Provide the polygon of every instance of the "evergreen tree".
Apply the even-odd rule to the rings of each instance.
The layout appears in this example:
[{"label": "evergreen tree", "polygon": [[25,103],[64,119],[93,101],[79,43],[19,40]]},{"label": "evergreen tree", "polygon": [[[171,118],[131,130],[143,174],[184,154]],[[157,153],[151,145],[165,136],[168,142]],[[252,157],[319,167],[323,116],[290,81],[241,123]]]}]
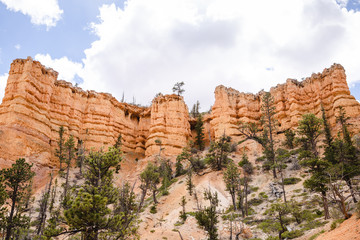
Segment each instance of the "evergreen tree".
[{"label": "evergreen tree", "polygon": [[292,149],[295,147],[295,144],[294,144],[296,133],[290,129],[286,129],[284,135],[285,133],[285,139],[286,137],[284,144],[287,148]]},{"label": "evergreen tree", "polygon": [[76,163],[78,168],[79,166],[79,172],[80,176],[82,175],[83,161],[84,163],[85,155],[85,149],[83,140],[79,139],[78,141],[76,155]]},{"label": "evergreen tree", "polygon": [[275,145],[274,147],[275,142],[274,141],[273,136],[275,132],[275,121],[274,116],[276,113],[275,111],[274,100],[270,93],[266,91],[262,98],[262,103],[261,108],[262,114],[261,121],[263,128],[264,141],[266,144],[264,145],[265,153],[265,154],[267,158],[272,164],[273,174],[274,178],[277,178],[276,170]]},{"label": "evergreen tree", "polygon": [[41,198],[39,202],[39,214],[37,218],[37,227],[36,232],[40,239],[43,233],[43,231],[46,221],[49,202],[51,191],[53,176],[52,172],[50,175],[50,180],[46,187],[46,189],[43,193]]},{"label": "evergreen tree", "polygon": [[275,218],[276,221],[272,222],[271,224],[271,228],[276,231],[278,231],[278,236],[280,240],[282,240],[283,239],[282,234],[287,231],[286,224],[288,223],[288,219],[285,217],[290,213],[290,209],[289,206],[284,203],[277,202],[272,204],[269,210],[266,211],[266,215]]},{"label": "evergreen tree", "polygon": [[323,122],[325,138],[324,143],[325,145],[324,158],[328,163],[332,164],[336,164],[335,155],[335,148],[333,138],[331,134],[331,131],[330,126],[327,119],[325,110],[323,106],[324,105],[321,105],[322,117],[322,122]]},{"label": "evergreen tree", "polygon": [[65,220],[69,227],[67,231],[60,233],[63,234],[69,233],[68,234],[80,233],[83,240],[96,240],[100,238],[111,239],[112,236],[117,236],[120,230],[119,225],[122,226],[123,220],[119,214],[115,214],[110,206],[117,206],[117,202],[119,199],[119,193],[113,184],[113,175],[115,171],[119,169],[119,165],[121,160],[118,149],[110,147],[108,152],[90,152],[87,158],[85,159],[86,173],[84,174],[85,182],[76,193],[69,201],[69,209],[64,211]]},{"label": "evergreen tree", "polygon": [[23,201],[26,196],[26,191],[27,191],[32,178],[33,178],[34,174],[31,170],[32,165],[25,162],[25,159],[19,158],[12,166],[11,168],[1,170],[1,174],[0,175],[4,175],[6,190],[6,194],[10,199],[10,210],[9,214],[6,219],[6,229],[5,240],[10,240],[14,235],[14,229],[22,225],[23,223],[22,218],[20,214],[18,214],[23,206],[20,204],[24,203]]},{"label": "evergreen tree", "polygon": [[158,190],[157,185],[160,181],[160,175],[156,166],[150,162],[149,162],[145,169],[140,175],[140,179],[141,183],[140,188],[142,192],[140,203],[140,208],[141,208],[145,198],[148,190],[151,190],[153,194],[153,200],[155,204],[157,203],[156,194]]},{"label": "evergreen tree", "polygon": [[187,177],[186,182],[187,190],[189,191],[189,195],[192,196],[193,192],[194,186],[192,179],[192,169],[190,168],[187,173]]},{"label": "evergreen tree", "polygon": [[253,140],[257,142],[262,146],[264,150],[263,152],[267,160],[266,165],[270,167],[268,168],[273,170],[273,174],[274,178],[277,178],[276,168],[275,147],[275,143],[273,135],[275,134],[275,125],[276,125],[274,117],[276,113],[275,111],[274,100],[269,92],[265,92],[262,98],[261,112],[262,112],[260,123],[263,128],[262,134],[260,136],[260,129],[258,128],[258,124],[254,123],[244,123],[240,122],[239,126],[239,130],[241,135],[245,136],[245,139],[241,142],[243,142],[249,139]]},{"label": "evergreen tree", "polygon": [[182,159],[181,155],[178,155],[176,159],[176,161],[175,168],[176,166],[175,175],[177,177],[183,175],[185,172],[184,167],[182,163]]},{"label": "evergreen tree", "polygon": [[120,153],[121,150],[122,142],[122,137],[121,132],[118,136],[114,145],[114,147],[118,149]]},{"label": "evergreen tree", "polygon": [[204,149],[204,134],[203,132],[204,130],[202,116],[200,113],[197,118],[197,121],[195,127],[196,134],[195,141],[197,145],[201,151]]},{"label": "evergreen tree", "polygon": [[63,196],[63,205],[66,206],[67,204],[68,198],[69,180],[69,176],[70,172],[71,162],[75,156],[75,144],[74,139],[72,135],[70,135],[70,136],[66,142],[65,144],[66,158],[66,166],[67,164],[66,171],[65,180]]},{"label": "evergreen tree", "polygon": [[183,87],[185,83],[183,82],[178,82],[176,83],[175,84],[173,88],[172,87],[173,92],[177,94],[178,96],[182,95],[185,90],[184,91]]},{"label": "evergreen tree", "polygon": [[318,118],[313,114],[305,114],[299,122],[298,131],[298,135],[300,136],[299,141],[301,144],[301,150],[299,156],[302,165],[308,167],[312,176],[304,182],[304,186],[309,189],[317,192],[321,193],[323,203],[325,219],[330,218],[328,206],[327,193],[327,187],[326,185],[327,181],[326,170],[329,165],[329,163],[323,160],[319,157],[318,146],[317,147],[319,137],[322,133],[322,120]]},{"label": "evergreen tree", "polygon": [[357,152],[352,140],[351,135],[348,129],[348,124],[347,122],[348,118],[345,111],[343,107],[339,107],[339,112],[337,117],[337,121],[341,126],[342,139],[337,140],[337,161],[343,171],[342,172],[342,177],[345,181],[350,189],[353,200],[356,204],[357,201],[352,184],[352,179],[356,176],[360,175],[360,159]]},{"label": "evergreen tree", "polygon": [[59,160],[60,167],[60,171],[62,171],[62,164],[65,160],[65,149],[64,142],[65,144],[64,135],[63,137],[65,130],[63,126],[60,126],[58,133],[59,133],[59,139],[57,143],[58,144],[58,148],[56,150],[55,155]]},{"label": "evergreen tree", "polygon": [[119,196],[114,205],[114,213],[113,211],[114,218],[110,233],[106,235],[107,239],[127,239],[133,236],[137,236],[137,228],[138,230],[137,217],[138,205],[136,201],[136,196],[133,190],[134,186],[132,188],[128,182],[125,182],[119,190]]},{"label": "evergreen tree", "polygon": [[203,228],[207,233],[209,240],[216,240],[218,239],[217,226],[216,226],[218,222],[218,215],[216,211],[216,209],[219,203],[218,197],[216,192],[213,194],[210,190],[210,189],[205,191],[204,196],[206,200],[209,200],[210,206],[195,213],[195,217],[199,226]]},{"label": "evergreen tree", "polygon": [[5,203],[7,198],[8,198],[5,186],[5,179],[2,173],[2,171],[0,171],[0,232],[3,232],[6,228],[6,210],[8,210],[4,206]]},{"label": "evergreen tree", "polygon": [[235,211],[237,210],[236,203],[236,195],[238,187],[240,183],[240,173],[238,169],[233,161],[229,161],[224,172],[223,178],[226,186],[226,190],[230,193],[232,199],[233,207]]},{"label": "evergreen tree", "polygon": [[278,148],[276,152],[277,162],[277,169],[279,169],[281,180],[281,184],[283,192],[284,203],[287,204],[286,194],[284,180],[284,176],[283,171],[286,167],[285,161],[290,157],[290,153],[286,150],[281,148]]},{"label": "evergreen tree", "polygon": [[253,174],[253,167],[247,156],[245,152],[244,151],[242,158],[243,159],[239,162],[239,166],[242,168],[244,177],[243,178],[242,180],[243,184],[243,189],[242,191],[239,185],[239,208],[241,209],[243,216],[243,217],[248,215],[248,203],[247,199],[249,188],[249,183],[251,179],[251,175]]},{"label": "evergreen tree", "polygon": [[187,202],[186,201],[185,196],[182,196],[182,198],[180,204],[182,208],[182,210],[180,212],[180,216],[179,216],[183,223],[186,221],[187,217],[186,210],[185,211],[185,206]]},{"label": "evergreen tree", "polygon": [[229,161],[228,155],[230,154],[230,145],[231,139],[229,136],[223,135],[219,140],[211,143],[210,148],[205,160],[210,166],[213,170],[221,170]]}]

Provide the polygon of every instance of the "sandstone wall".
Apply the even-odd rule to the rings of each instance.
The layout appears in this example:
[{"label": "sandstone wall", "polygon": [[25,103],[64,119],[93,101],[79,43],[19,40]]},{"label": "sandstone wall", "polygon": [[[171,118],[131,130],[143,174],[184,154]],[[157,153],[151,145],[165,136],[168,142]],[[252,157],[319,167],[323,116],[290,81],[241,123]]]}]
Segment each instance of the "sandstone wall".
[{"label": "sandstone wall", "polygon": [[[122,133],[123,143],[122,151],[151,155],[158,152],[153,143],[155,138],[159,138],[166,146],[164,154],[177,154],[176,149],[181,148],[188,135],[188,123],[184,114],[187,110],[182,98],[170,97],[163,97],[164,100],[155,101],[151,108],[138,107],[125,103],[121,103],[109,94],[92,91],[85,91],[67,82],[57,79],[57,72],[46,68],[38,62],[30,59],[16,59],[11,65],[9,76],[4,98],[0,108],[0,158],[8,160],[14,160],[19,157],[26,157],[33,162],[45,165],[54,165],[54,152],[58,135],[58,130],[61,125],[65,127],[66,135],[71,134],[77,138],[85,140],[86,148],[108,146],[114,144],[118,135]],[[163,127],[162,134],[155,133],[161,125]],[[180,134],[182,125],[184,128],[184,135]],[[170,121],[173,116],[176,121]]]},{"label": "sandstone wall", "polygon": [[[275,87],[271,88],[270,92],[274,99],[277,113],[275,117],[278,122],[277,131],[280,133],[292,127],[296,127],[301,116],[306,113],[313,113],[321,118],[321,102],[324,107],[331,126],[334,127],[334,134],[338,131],[339,126],[336,123],[336,117],[338,106],[343,106],[347,114],[350,118],[351,128],[358,134],[360,127],[360,104],[350,93],[346,80],[345,70],[340,64],[335,64],[328,69],[326,69],[321,73],[315,74],[301,82],[295,80],[289,79],[284,84],[280,84]],[[237,139],[239,135],[237,123],[240,121],[246,122],[251,121],[258,121],[261,116],[261,100],[263,92],[256,94],[251,94],[241,93],[231,88],[227,88],[223,86],[218,86],[215,91],[215,102],[209,120],[216,139],[224,133]]]},{"label": "sandstone wall", "polygon": [[[69,133],[85,141],[86,148],[108,146],[113,145],[118,135],[122,133],[123,141],[123,151],[147,156],[158,154],[160,146],[154,141],[160,140],[163,155],[177,155],[194,135],[189,126],[197,120],[189,118],[188,109],[181,96],[173,95],[160,95],[153,100],[151,107],[141,107],[119,102],[109,94],[83,90],[57,78],[57,72],[46,68],[38,62],[29,58],[16,60],[12,63],[4,98],[0,108],[0,165],[9,160],[14,160],[19,157],[26,157],[29,161],[48,166],[54,166],[57,162],[54,155],[58,137],[58,130],[61,125],[65,127],[67,137]],[[275,102],[278,122],[277,130],[278,134],[291,127],[296,127],[302,114],[310,112],[321,116],[320,108],[321,102],[325,108],[328,118],[336,134],[338,126],[335,119],[338,106],[343,106],[352,123],[351,128],[355,133],[359,133],[360,125],[360,105],[350,93],[346,81],[345,71],[341,65],[335,64],[330,68],[325,70],[321,73],[315,74],[301,82],[289,79],[285,83],[275,87],[270,90]],[[239,136],[237,122],[258,121],[261,115],[260,109],[262,92],[255,94],[249,94],[241,93],[236,90],[222,86],[218,86],[215,91],[215,103],[210,114],[204,116],[205,139],[207,143],[225,133],[238,140]]]},{"label": "sandstone wall", "polygon": [[[150,155],[155,152],[159,152],[160,147],[165,149],[161,150],[170,155],[176,155],[181,153],[183,147],[185,147],[190,136],[190,129],[188,108],[184,102],[182,97],[174,94],[172,95],[159,96],[152,101],[151,110],[151,121],[148,138],[146,144],[146,155]],[[161,145],[154,143],[157,139],[161,141]]]}]

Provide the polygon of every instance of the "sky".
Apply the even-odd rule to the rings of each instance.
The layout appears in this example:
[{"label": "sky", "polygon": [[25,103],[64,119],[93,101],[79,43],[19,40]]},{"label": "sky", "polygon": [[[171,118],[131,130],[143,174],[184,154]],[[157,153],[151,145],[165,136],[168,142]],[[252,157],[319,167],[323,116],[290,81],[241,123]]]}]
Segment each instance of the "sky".
[{"label": "sky", "polygon": [[266,91],[289,78],[300,80],[329,67],[335,62],[344,65],[351,93],[360,101],[360,0],[256,0],[250,1],[238,0],[65,0],[0,0],[0,100],[3,96],[11,62],[15,59],[30,57],[59,72],[59,78],[77,84],[84,89],[110,93],[120,100],[124,94],[126,102],[148,105],[157,93],[170,94],[174,83],[184,81],[184,98],[190,108],[199,99],[201,111],[207,111],[214,102],[214,91],[216,86],[223,85],[245,92],[256,93],[262,89]]}]

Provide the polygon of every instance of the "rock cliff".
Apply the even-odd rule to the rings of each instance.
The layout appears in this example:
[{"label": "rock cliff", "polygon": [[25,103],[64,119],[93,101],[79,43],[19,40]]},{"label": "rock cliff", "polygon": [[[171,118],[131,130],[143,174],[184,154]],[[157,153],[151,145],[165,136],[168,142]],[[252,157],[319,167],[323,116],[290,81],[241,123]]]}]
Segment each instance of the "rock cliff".
[{"label": "rock cliff", "polygon": [[[330,124],[336,134],[339,126],[335,123],[339,105],[345,108],[346,113],[350,118],[351,128],[358,134],[360,127],[360,104],[350,93],[346,80],[345,70],[340,64],[334,64],[329,69],[325,69],[322,73],[314,74],[301,82],[289,78],[284,84],[280,84],[275,87],[271,88],[270,92],[273,97],[277,113],[275,117],[278,123],[277,132],[280,133],[292,127],[296,127],[301,116],[306,113],[313,113],[321,118],[321,104],[323,105]],[[261,116],[261,101],[264,91],[257,94],[241,93],[231,88],[227,88],[223,86],[218,86],[215,91],[215,102],[209,120],[215,139],[224,133],[236,139],[239,135],[237,123],[240,121],[246,122],[251,121],[258,121]]]},{"label": "rock cliff", "polygon": [[182,97],[178,97],[173,95],[160,97],[154,100],[150,108],[136,106],[119,102],[109,94],[92,91],[85,91],[62,80],[57,80],[58,73],[51,69],[45,68],[40,62],[29,59],[16,59],[11,65],[4,98],[0,108],[0,158],[8,160],[14,160],[19,157],[27,157],[30,161],[45,165],[53,165],[55,148],[58,137],[58,130],[61,125],[65,127],[67,136],[71,134],[78,139],[84,140],[87,149],[111,146],[121,133],[123,141],[122,151],[151,155],[157,153],[159,149],[154,146],[155,139],[161,140],[165,147],[163,153],[167,155],[179,153],[189,135],[188,111]]},{"label": "rock cliff", "polygon": [[[25,157],[38,165],[55,166],[54,154],[57,143],[59,126],[64,126],[66,130],[66,137],[71,134],[78,139],[84,140],[87,149],[113,145],[118,135],[122,134],[124,152],[138,154],[142,156],[150,156],[159,153],[160,147],[163,155],[178,155],[195,132],[191,132],[190,124],[194,125],[195,119],[189,119],[188,109],[181,96],[173,95],[159,95],[152,102],[151,107],[140,107],[118,101],[109,94],[92,91],[85,91],[62,80],[57,80],[58,73],[51,69],[45,68],[40,62],[29,59],[15,59],[11,66],[4,98],[0,108],[0,164],[10,160],[14,161],[17,157]],[[341,65],[336,64],[325,70],[321,73],[315,74],[301,82],[289,79],[283,84],[274,87],[270,91],[275,101],[278,125],[277,129],[278,134],[291,127],[295,127],[302,114],[311,112],[321,116],[320,106],[323,104],[331,125],[337,127],[335,115],[339,106],[344,107],[356,132],[360,129],[360,105],[350,93],[347,85],[345,71]],[[219,138],[224,132],[236,139],[240,136],[236,125],[240,121],[258,121],[261,114],[260,109],[262,92],[255,94],[240,93],[236,90],[222,86],[218,86],[215,91],[215,103],[210,114],[204,116],[205,137],[207,144],[210,139]]]}]

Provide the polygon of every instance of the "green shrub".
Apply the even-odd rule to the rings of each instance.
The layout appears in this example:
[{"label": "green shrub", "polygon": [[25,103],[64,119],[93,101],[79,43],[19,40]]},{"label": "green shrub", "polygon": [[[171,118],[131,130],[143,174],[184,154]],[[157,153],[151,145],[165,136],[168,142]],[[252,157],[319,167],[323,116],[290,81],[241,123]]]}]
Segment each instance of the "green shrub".
[{"label": "green shrub", "polygon": [[263,199],[267,199],[268,197],[268,195],[264,192],[260,192],[259,195],[259,197]]},{"label": "green shrub", "polygon": [[284,181],[284,185],[291,185],[296,184],[302,180],[299,178],[292,177],[290,178],[285,178]]},{"label": "green shrub", "polygon": [[155,214],[157,213],[156,205],[152,205],[154,206],[151,206],[150,211],[150,213]]},{"label": "green shrub", "polygon": [[248,201],[249,206],[250,205],[253,206],[257,206],[263,203],[265,201],[263,200],[264,199],[254,198]]},{"label": "green shrub", "polygon": [[292,239],[299,237],[305,234],[304,233],[302,230],[295,230],[293,231],[288,232],[288,231],[283,233],[282,236],[283,238]]}]

